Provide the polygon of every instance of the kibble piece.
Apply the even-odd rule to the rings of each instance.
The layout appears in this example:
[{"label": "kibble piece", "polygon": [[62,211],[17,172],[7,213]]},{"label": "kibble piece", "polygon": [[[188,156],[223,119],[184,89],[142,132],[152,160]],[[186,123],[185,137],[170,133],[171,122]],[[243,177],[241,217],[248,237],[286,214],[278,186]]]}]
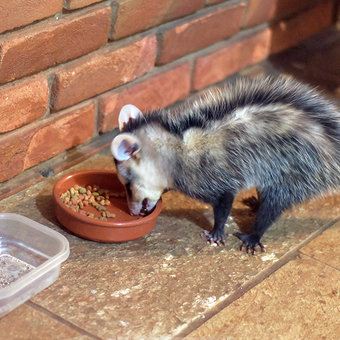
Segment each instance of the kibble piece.
[{"label": "kibble piece", "polygon": [[82,187],[79,188],[79,193],[84,194],[86,193],[86,189]]},{"label": "kibble piece", "polygon": [[113,218],[117,216],[113,213],[109,213],[111,212],[106,211],[106,217],[111,218]]},{"label": "kibble piece", "polygon": [[71,201],[73,205],[77,205],[78,201],[78,199],[74,198],[72,198]]},{"label": "kibble piece", "polygon": [[78,212],[79,210],[79,206],[77,205],[72,205],[70,206],[71,210],[73,210],[74,212]]},{"label": "kibble piece", "polygon": [[70,190],[70,196],[72,199],[75,194],[75,189],[72,187]]}]

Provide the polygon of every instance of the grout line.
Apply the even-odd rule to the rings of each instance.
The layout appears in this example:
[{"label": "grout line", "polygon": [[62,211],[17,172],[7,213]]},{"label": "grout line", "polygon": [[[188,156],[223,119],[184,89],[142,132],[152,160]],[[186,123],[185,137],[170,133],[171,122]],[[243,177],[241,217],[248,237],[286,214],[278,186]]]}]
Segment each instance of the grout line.
[{"label": "grout line", "polygon": [[[316,231],[281,257],[278,261],[274,262],[271,266],[265,269],[259,273],[253,278],[248,281],[227,297],[222,301],[215,306],[201,317],[195,320],[189,324],[186,328],[173,338],[173,340],[177,339],[181,339],[187,336],[221,311],[240,298],[279,269],[302,254],[305,255],[304,253],[300,252],[300,249],[309,243],[321,234],[340,220],[340,215],[333,220],[327,223]],[[338,268],[334,268],[338,270]]]},{"label": "grout line", "polygon": [[96,336],[86,331],[70,322],[57,315],[43,307],[38,305],[30,300],[26,302],[27,305],[53,319],[58,322],[59,322],[76,331],[82,335],[84,335],[94,340],[102,340],[102,338]]}]

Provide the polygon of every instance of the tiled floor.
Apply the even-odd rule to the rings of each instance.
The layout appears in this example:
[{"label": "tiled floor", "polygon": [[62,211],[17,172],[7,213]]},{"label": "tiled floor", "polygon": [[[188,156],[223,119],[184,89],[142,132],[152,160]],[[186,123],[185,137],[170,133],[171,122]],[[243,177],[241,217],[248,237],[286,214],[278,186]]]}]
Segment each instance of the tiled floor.
[{"label": "tiled floor", "polygon": [[[213,217],[211,207],[176,193],[168,193],[163,196],[164,207],[155,230],[139,240],[122,244],[101,244],[80,239],[70,234],[59,224],[54,215],[51,193],[54,183],[64,174],[80,169],[110,169],[114,166],[107,150],[74,167],[1,201],[0,211],[18,213],[33,219],[65,235],[70,243],[71,255],[62,265],[60,276],[56,282],[24,304],[0,319],[0,340],[26,339],[80,340],[95,339],[169,339],[173,338],[206,339],[338,339],[340,334],[339,316],[340,300],[340,221],[340,195],[331,196],[301,205],[285,213],[263,237],[267,252],[252,256],[239,251],[239,240],[229,235],[226,247],[213,247],[207,244],[200,235],[203,228],[210,228]],[[340,91],[340,65],[337,61],[340,50],[340,35],[334,29],[302,46],[263,64],[248,70],[248,74],[260,73],[264,70],[294,73],[296,77],[323,87],[336,101]],[[237,197],[227,224],[228,235],[252,222],[253,215],[239,202],[248,192]]]},{"label": "tiled floor", "polygon": [[339,254],[340,248],[338,244],[340,240],[340,221],[300,250],[296,257],[275,272],[240,298],[232,303],[192,333],[185,339],[204,339],[209,338],[222,339],[338,339],[340,335],[340,322],[339,318],[340,308],[340,259]]}]

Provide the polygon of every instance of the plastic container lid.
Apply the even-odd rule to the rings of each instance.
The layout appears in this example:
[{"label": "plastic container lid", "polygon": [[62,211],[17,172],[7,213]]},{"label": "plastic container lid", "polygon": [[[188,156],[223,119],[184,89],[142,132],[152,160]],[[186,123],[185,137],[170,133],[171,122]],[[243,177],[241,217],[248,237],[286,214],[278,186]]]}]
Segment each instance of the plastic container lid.
[{"label": "plastic container lid", "polygon": [[57,232],[30,219],[17,214],[3,213],[0,216],[0,318],[41,291],[53,283],[59,276],[61,262],[67,259],[70,253],[69,244],[66,238]]}]

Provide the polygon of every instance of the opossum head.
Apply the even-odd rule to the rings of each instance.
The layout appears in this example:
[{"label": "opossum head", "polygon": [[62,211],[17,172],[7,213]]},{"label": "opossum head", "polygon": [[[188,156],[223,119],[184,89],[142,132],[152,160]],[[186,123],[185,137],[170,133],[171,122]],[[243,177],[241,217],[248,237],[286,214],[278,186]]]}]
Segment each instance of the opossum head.
[{"label": "opossum head", "polygon": [[[166,188],[166,184],[155,159],[152,152],[152,148],[143,141],[136,135],[132,133],[121,133],[112,141],[111,150],[115,160],[118,175],[119,179],[126,188],[127,198],[129,208],[131,215],[144,215],[150,213],[158,201],[161,195]],[[121,111],[119,118],[119,122],[120,130],[122,130],[125,124],[131,119],[133,119],[142,114],[137,108],[131,105],[125,105]]]}]

